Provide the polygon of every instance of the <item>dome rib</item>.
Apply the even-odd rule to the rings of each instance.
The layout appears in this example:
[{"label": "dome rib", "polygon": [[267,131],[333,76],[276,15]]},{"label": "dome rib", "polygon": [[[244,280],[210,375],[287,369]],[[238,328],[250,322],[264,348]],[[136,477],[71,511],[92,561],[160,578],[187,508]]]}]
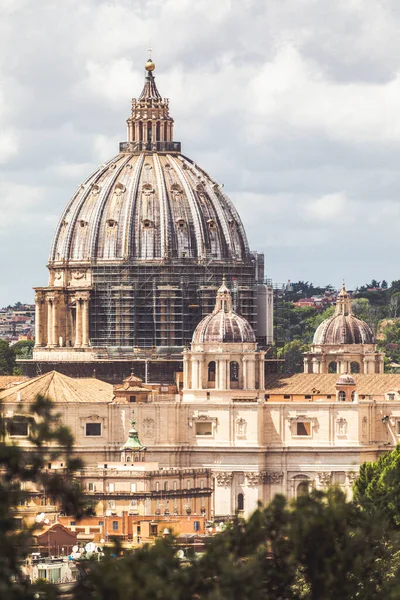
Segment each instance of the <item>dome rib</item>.
[{"label": "dome rib", "polygon": [[[49,265],[60,263],[80,264],[94,260],[159,260],[181,258],[201,261],[205,259],[245,261],[249,260],[247,237],[241,235],[242,227],[240,218],[212,179],[181,155],[176,156],[159,153],[121,153],[99,168],[75,193],[64,212],[56,230],[49,259]],[[114,221],[115,230],[109,228],[109,221]],[[149,220],[148,230],[142,225],[145,220]],[[118,182],[124,188],[118,195]],[[178,187],[176,192],[170,191],[173,186]],[[98,185],[98,194],[92,192]],[[149,186],[148,193],[143,186]],[[177,225],[182,220],[182,228]]]}]

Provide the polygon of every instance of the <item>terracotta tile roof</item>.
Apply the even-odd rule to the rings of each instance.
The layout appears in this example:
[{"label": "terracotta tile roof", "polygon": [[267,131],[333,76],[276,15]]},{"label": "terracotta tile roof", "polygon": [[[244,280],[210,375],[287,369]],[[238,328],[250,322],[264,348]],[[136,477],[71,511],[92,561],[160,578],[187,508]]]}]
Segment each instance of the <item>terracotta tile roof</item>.
[{"label": "terracotta tile roof", "polygon": [[71,378],[56,371],[52,371],[47,373],[23,382],[8,389],[0,391],[0,402],[32,402],[37,394],[42,394],[51,398],[55,403],[74,402],[111,402],[113,395],[113,386],[96,378]]},{"label": "terracotta tile roof", "polygon": [[24,376],[20,375],[3,375],[5,376],[0,376],[0,390],[2,390],[12,386],[18,383],[20,383],[25,381],[28,379]]},{"label": "terracotta tile roof", "polygon": [[[274,394],[297,394],[312,395],[317,389],[319,394],[336,394],[335,384],[339,376],[338,374],[308,374],[302,373],[292,375],[276,374],[266,375],[265,382],[265,388],[267,393]],[[353,374],[356,384],[357,392],[362,395],[382,395],[388,392],[400,390],[400,374],[373,374],[369,375],[359,374]]]}]

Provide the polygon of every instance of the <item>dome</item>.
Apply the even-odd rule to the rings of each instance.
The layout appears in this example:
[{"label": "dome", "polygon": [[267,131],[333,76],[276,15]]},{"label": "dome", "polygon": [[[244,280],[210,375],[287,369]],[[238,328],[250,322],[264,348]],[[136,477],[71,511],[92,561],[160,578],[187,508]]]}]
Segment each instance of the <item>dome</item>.
[{"label": "dome", "polygon": [[232,308],[232,300],[230,291],[224,283],[218,290],[216,303],[214,311],[203,319],[197,326],[193,334],[192,343],[196,344],[209,343],[256,343],[255,333],[248,321],[234,312]]},{"label": "dome", "polygon": [[239,263],[249,260],[250,255],[245,231],[237,211],[223,190],[205,171],[181,153],[181,143],[173,141],[173,120],[169,113],[169,101],[161,96],[156,86],[153,72],[155,65],[150,58],[145,66],[146,74],[143,90],[139,97],[132,100],[132,111],[128,121],[128,142],[121,142],[119,154],[103,164],[80,185],[64,210],[55,233],[50,254],[50,267],[66,265],[77,266],[81,263],[93,262],[100,263],[131,260],[142,261],[181,259],[187,262],[232,260]]},{"label": "dome", "polygon": [[354,378],[350,375],[346,373],[339,376],[338,380],[336,382],[336,386],[340,386],[347,385],[355,386],[356,384]]},{"label": "dome", "polygon": [[338,295],[335,314],[321,323],[314,334],[313,345],[331,345],[354,344],[374,344],[375,341],[373,333],[369,325],[365,322],[352,314],[351,303],[348,295],[343,285],[342,291]]},{"label": "dome", "polygon": [[243,225],[235,208],[220,186],[195,164],[179,153],[144,153],[122,152],[100,167],[79,186],[63,213],[56,230],[50,256],[50,263],[102,261],[124,261],[128,259],[143,261],[179,258],[188,260],[211,259],[216,261],[230,258],[240,262],[248,255],[248,245]]}]

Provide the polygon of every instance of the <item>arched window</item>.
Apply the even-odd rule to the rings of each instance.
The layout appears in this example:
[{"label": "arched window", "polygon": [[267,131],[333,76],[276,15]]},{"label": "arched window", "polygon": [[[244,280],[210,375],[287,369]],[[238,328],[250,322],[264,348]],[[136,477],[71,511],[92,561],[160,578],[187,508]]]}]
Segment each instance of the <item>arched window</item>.
[{"label": "arched window", "polygon": [[164,141],[168,141],[168,124],[166,121],[164,124]]},{"label": "arched window", "polygon": [[169,489],[169,485],[167,481],[164,483],[164,491],[168,491]]},{"label": "arched window", "polygon": [[338,400],[341,401],[346,401],[346,392],[342,390],[338,392]]},{"label": "arched window", "polygon": [[354,361],[350,363],[350,371],[352,374],[355,373],[360,373],[360,366],[358,362]]},{"label": "arched window", "polygon": [[147,141],[150,142],[152,141],[152,124],[150,120],[147,124]]},{"label": "arched window", "polygon": [[328,372],[331,373],[337,373],[337,363],[333,361],[329,363],[328,368]]},{"label": "arched window", "polygon": [[235,382],[239,381],[239,364],[236,360],[232,360],[229,366],[229,376],[231,383],[235,383]]},{"label": "arched window", "polygon": [[239,511],[243,511],[244,509],[244,497],[243,493],[239,493],[237,497],[237,510]]},{"label": "arched window", "polygon": [[356,399],[356,393],[354,390],[351,395],[351,399],[353,403]]},{"label": "arched window", "polygon": [[303,480],[298,484],[296,492],[297,496],[297,497],[302,496],[308,495],[309,494],[310,482],[307,480]]},{"label": "arched window", "polygon": [[143,134],[143,123],[141,122],[139,122],[139,139],[140,141],[144,141]]},{"label": "arched window", "polygon": [[160,141],[160,122],[157,122],[156,127],[156,141]]},{"label": "arched window", "polygon": [[216,371],[216,365],[215,361],[210,361],[208,365],[208,382],[212,382],[215,383]]}]

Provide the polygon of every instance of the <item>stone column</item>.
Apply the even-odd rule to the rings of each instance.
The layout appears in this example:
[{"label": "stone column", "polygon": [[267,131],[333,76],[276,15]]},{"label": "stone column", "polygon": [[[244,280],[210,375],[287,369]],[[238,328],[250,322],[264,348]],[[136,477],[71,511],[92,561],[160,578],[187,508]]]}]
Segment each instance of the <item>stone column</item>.
[{"label": "stone column", "polygon": [[188,368],[189,364],[188,363],[188,358],[187,353],[188,352],[184,351],[183,356],[183,388],[185,389],[189,389],[189,385]]},{"label": "stone column", "polygon": [[261,354],[260,355],[259,361],[260,359],[259,367],[260,371],[259,376],[259,386],[260,390],[264,390],[265,388],[265,367],[264,356],[265,355]]},{"label": "stone column", "polygon": [[36,293],[35,298],[35,347],[39,347],[43,345],[43,339],[42,332],[43,324],[42,320],[43,316],[43,306],[44,298],[43,293]]},{"label": "stone column", "polygon": [[47,347],[50,347],[54,345],[53,338],[53,306],[52,308],[53,299],[52,297],[48,297],[46,298],[47,304]]},{"label": "stone column", "polygon": [[218,360],[219,368],[219,389],[223,390],[227,389],[227,387],[226,360],[224,359],[220,359]]},{"label": "stone column", "polygon": [[251,389],[251,390],[255,389],[255,366],[254,357],[248,357],[247,360],[247,389]]},{"label": "stone column", "polygon": [[89,347],[89,298],[87,294],[82,300],[82,347]]},{"label": "stone column", "polygon": [[75,342],[74,346],[77,347],[81,347],[82,343],[82,319],[81,300],[80,298],[76,298],[76,308],[75,331]]},{"label": "stone column", "polygon": [[57,338],[58,325],[57,316],[57,307],[58,297],[54,296],[52,303],[52,345],[54,346],[58,346],[59,342]]},{"label": "stone column", "polygon": [[244,390],[248,390],[248,358],[243,356],[242,361],[242,386]]}]

